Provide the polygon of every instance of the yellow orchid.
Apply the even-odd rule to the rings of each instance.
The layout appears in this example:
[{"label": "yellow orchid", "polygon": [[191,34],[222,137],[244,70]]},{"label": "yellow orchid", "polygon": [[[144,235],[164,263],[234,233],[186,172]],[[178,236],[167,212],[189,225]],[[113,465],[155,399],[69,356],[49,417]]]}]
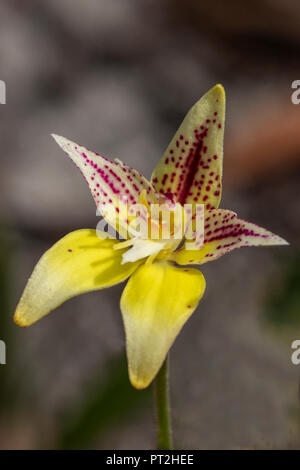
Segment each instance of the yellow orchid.
[{"label": "yellow orchid", "polygon": [[[118,160],[111,161],[64,138],[54,135],[55,140],[81,170],[89,186],[97,207],[107,222],[117,229],[125,242],[91,229],[74,231],[60,240],[41,257],[29,279],[15,313],[15,322],[21,326],[29,326],[69,299],[80,294],[109,287],[129,278],[121,298],[121,308],[125,329],[129,374],[132,385],[140,390],[147,387],[159,371],[176,337],[185,323],[195,310],[205,290],[205,279],[199,270],[185,266],[190,264],[200,265],[216,259],[234,249],[246,246],[271,245],[285,245],[286,241],[266,230],[239,218],[234,212],[218,208],[221,199],[223,143],[225,108],[225,93],[222,85],[216,85],[191,108],[154,171],[150,181]],[[151,219],[150,206],[157,203],[170,209],[179,208],[171,221],[171,234],[168,240],[162,235],[163,221],[161,217]],[[131,210],[137,205],[144,207],[146,212],[141,218],[156,231],[156,237],[146,238],[128,232],[127,226],[131,221],[136,229],[137,213]],[[192,212],[181,237],[175,237],[178,220],[188,212],[184,208],[187,204],[191,205]],[[203,234],[195,230],[196,206],[203,204]],[[191,240],[187,239],[187,224],[192,230]],[[130,203],[129,214],[125,206]]]}]

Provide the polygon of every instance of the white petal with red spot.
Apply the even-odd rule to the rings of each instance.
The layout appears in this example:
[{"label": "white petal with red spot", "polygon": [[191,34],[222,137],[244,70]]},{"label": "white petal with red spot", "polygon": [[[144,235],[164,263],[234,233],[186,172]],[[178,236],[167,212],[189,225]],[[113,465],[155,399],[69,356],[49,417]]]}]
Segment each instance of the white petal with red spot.
[{"label": "white petal with red spot", "polygon": [[223,148],[223,141],[225,110],[225,93],[222,85],[216,85],[195,104],[188,113],[185,118],[153,173],[151,180],[156,190],[165,193],[173,193],[177,201],[182,204],[189,203],[204,203],[208,209],[218,207],[221,196]]},{"label": "white petal with red spot", "polygon": [[207,258],[216,258],[236,248],[247,246],[278,245],[284,245],[288,244],[285,240],[269,231],[255,224],[239,218],[233,211],[220,209],[214,210],[206,211],[204,230],[204,243],[218,242],[214,253],[207,255]]},{"label": "white petal with red spot", "polygon": [[269,231],[255,224],[246,221],[237,217],[237,214],[229,210],[213,209],[205,212],[204,231],[204,246],[198,250],[195,242],[194,247],[191,241],[189,245],[190,249],[186,249],[187,245],[171,255],[171,258],[179,264],[196,264],[200,265],[214,260],[235,249],[248,246],[286,245],[289,245],[285,240]]},{"label": "white petal with red spot", "polygon": [[119,223],[125,222],[127,215],[126,207],[137,203],[140,192],[145,189],[150,202],[155,198],[155,193],[151,184],[137,171],[118,161],[113,162],[100,155],[85,148],[63,137],[52,134],[58,144],[68,155],[79,168],[87,182],[89,186],[97,207],[109,223],[115,227],[116,225],[113,219],[118,218]]}]

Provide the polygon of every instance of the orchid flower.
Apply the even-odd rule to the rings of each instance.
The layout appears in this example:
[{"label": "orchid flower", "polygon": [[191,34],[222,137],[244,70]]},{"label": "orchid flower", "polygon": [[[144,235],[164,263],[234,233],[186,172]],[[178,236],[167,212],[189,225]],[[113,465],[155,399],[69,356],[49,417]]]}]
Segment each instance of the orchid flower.
[{"label": "orchid flower", "polygon": [[[120,304],[125,329],[129,376],[133,386],[141,390],[150,384],[160,369],[175,339],[185,323],[195,310],[205,290],[205,280],[203,274],[194,267],[214,260],[237,248],[248,246],[271,245],[286,245],[286,241],[263,228],[239,218],[235,212],[218,208],[221,199],[224,121],[225,115],[225,93],[222,85],[216,85],[191,108],[152,174],[150,181],[118,160],[111,161],[75,143],[57,135],[53,135],[54,139],[78,167],[87,181],[96,204],[106,221],[119,232],[124,241],[111,237],[92,229],[78,230],[70,233],[60,240],[41,257],[29,279],[15,313],[15,322],[21,326],[29,326],[72,297],[91,291],[103,289],[122,282],[129,278],[122,295]],[[144,219],[152,226],[156,226],[158,237],[154,239],[147,239],[130,234],[124,228],[128,222],[135,222],[137,214],[130,212],[135,205],[143,206],[145,210]],[[171,223],[171,237],[167,240],[161,236],[161,219],[152,220],[148,208],[154,203],[179,210]],[[193,226],[191,240],[186,240],[185,231],[180,239],[174,237],[177,221],[186,204],[193,208],[188,225]],[[204,206],[203,236],[198,238],[195,229],[195,208],[198,204]],[[129,214],[123,210],[127,202],[130,206]],[[113,211],[118,213],[117,221],[113,216]]]}]

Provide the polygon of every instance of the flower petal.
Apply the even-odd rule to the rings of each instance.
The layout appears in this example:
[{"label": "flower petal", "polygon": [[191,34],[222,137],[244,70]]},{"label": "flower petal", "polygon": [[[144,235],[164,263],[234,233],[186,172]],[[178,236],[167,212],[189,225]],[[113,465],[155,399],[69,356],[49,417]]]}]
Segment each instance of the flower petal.
[{"label": "flower petal", "polygon": [[127,351],[129,374],[132,385],[140,390],[147,387],[156,375],[176,337],[187,320],[195,310],[205,290],[205,280],[201,272],[192,268],[186,269],[178,268],[168,262],[155,262],[151,264],[142,265],[130,278],[124,290],[121,300],[121,307],[126,334]]},{"label": "flower petal", "polygon": [[123,255],[122,263],[133,262],[159,253],[163,249],[165,245],[164,241],[137,239],[132,239],[132,247],[127,250]]},{"label": "flower petal", "polygon": [[[52,134],[58,144],[68,155],[78,167],[89,185],[92,195],[99,210],[108,223],[119,231],[119,224],[125,223],[128,217],[127,206],[138,203],[138,196],[143,189],[145,190],[150,202],[155,199],[155,193],[153,188],[146,178],[137,171],[127,166],[120,161],[111,161],[63,137]],[[125,233],[121,233],[123,237]]]},{"label": "flower petal", "polygon": [[[212,261],[237,248],[248,246],[281,245],[285,245],[289,244],[285,240],[265,229],[255,224],[246,221],[237,217],[237,214],[229,210],[215,209],[206,211],[205,212],[204,239],[204,246],[200,249],[187,249],[187,243],[179,250],[171,254],[171,259],[181,265],[192,264],[196,264],[200,265],[210,261]],[[189,247],[194,248],[191,241]]]},{"label": "flower petal", "polygon": [[153,172],[151,180],[156,190],[165,193],[173,193],[180,204],[190,203],[205,203],[208,209],[218,207],[221,196],[223,148],[223,141],[225,110],[225,93],[222,85],[216,85],[197,102],[188,113],[172,140],[165,153]]},{"label": "flower petal", "polygon": [[121,265],[122,257],[124,250],[117,251],[113,249],[118,240],[98,238],[95,230],[85,229],[70,233],[60,240],[44,254],[38,262],[26,286],[15,313],[14,320],[19,326],[29,326],[72,297],[91,291],[109,287],[125,280],[135,270],[139,263],[129,263]]}]

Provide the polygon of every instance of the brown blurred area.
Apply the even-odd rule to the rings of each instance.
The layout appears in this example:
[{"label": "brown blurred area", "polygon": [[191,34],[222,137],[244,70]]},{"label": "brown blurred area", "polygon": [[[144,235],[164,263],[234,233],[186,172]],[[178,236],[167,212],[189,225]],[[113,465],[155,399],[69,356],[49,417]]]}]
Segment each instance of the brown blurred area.
[{"label": "brown blurred area", "polygon": [[124,336],[119,306],[122,286],[72,299],[33,327],[22,331],[12,323],[13,311],[27,279],[40,255],[64,234],[81,227],[95,227],[98,221],[93,201],[82,177],[49,136],[52,132],[65,136],[110,158],[118,158],[149,176],[188,109],[215,83],[222,82],[227,92],[227,114],[224,157],[224,189],[221,207],[231,209],[287,239],[292,247],[239,250],[202,268],[208,285],[205,296],[171,350],[171,376],[174,434],[177,447],[189,449],[300,448],[298,393],[300,367],[291,363],[291,341],[300,339],[299,194],[300,172],[300,106],[291,102],[292,82],[300,78],[300,4],[295,0],[210,1],[150,0],[2,0],[0,7],[0,77],[7,85],[7,105],[0,105],[1,183],[0,318],[0,338],[7,343],[7,365],[0,365],[0,448],[76,448],[141,449],[154,447],[155,440],[151,402],[147,392],[130,393],[124,359]]}]

